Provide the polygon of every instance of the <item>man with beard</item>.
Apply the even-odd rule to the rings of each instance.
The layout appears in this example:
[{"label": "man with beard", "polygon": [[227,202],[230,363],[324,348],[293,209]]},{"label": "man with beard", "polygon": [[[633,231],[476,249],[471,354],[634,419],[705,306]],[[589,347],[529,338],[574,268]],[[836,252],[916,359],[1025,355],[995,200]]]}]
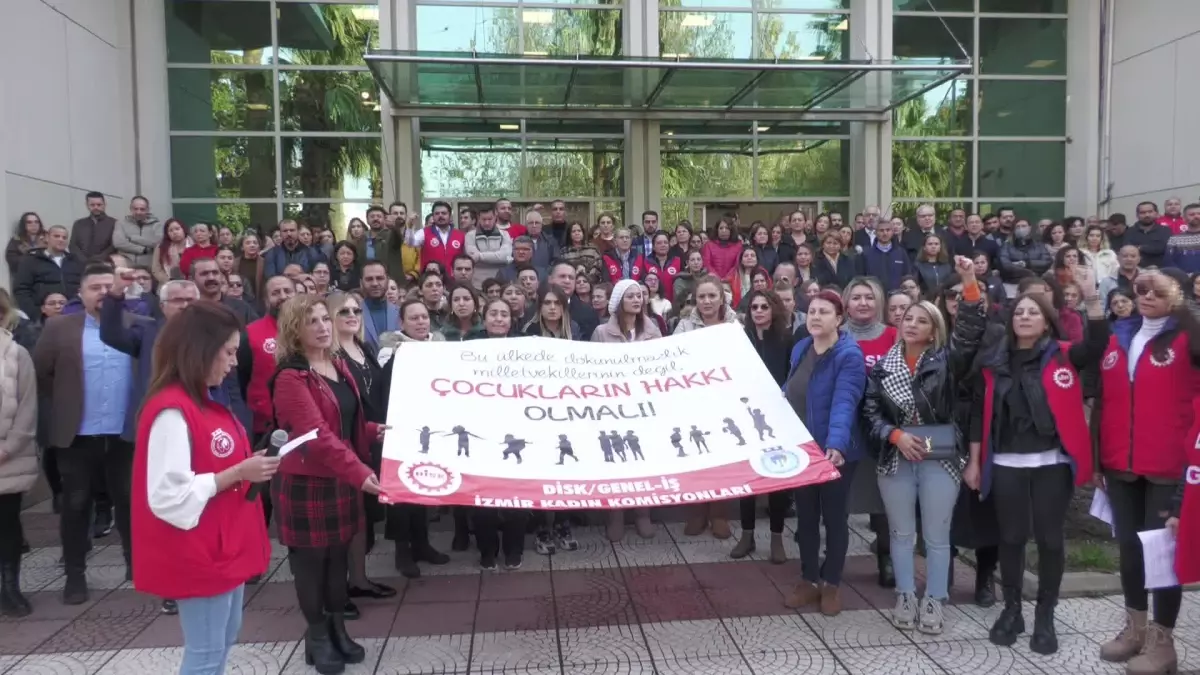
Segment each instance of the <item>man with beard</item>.
[{"label": "man with beard", "polygon": [[550,212],[550,220],[548,228],[550,234],[557,242],[560,247],[564,245],[568,225],[567,218],[567,208],[566,203],[562,200],[555,200],[551,203]]},{"label": "man with beard", "polygon": [[569,307],[569,318],[579,326],[583,340],[590,340],[592,335],[599,323],[599,319],[594,309],[586,302],[582,300],[575,294],[576,270],[572,263],[561,260],[551,264],[548,283],[556,286],[567,295]]},{"label": "man with beard", "polygon": [[124,254],[132,265],[151,265],[154,253],[162,240],[163,228],[158,219],[151,213],[148,198],[136,196],[130,201],[130,213],[124,220],[116,224],[113,233],[112,243],[117,252]]},{"label": "man with beard", "polygon": [[[293,264],[298,265],[307,273],[311,273],[315,264],[325,261],[318,248],[306,246],[299,241],[299,225],[295,220],[285,219],[279,222],[278,230],[281,238],[279,246],[273,247],[264,253],[264,275],[268,277],[276,276],[282,273],[284,269]],[[201,290],[205,291],[202,285]]]},{"label": "man with beard", "polygon": [[191,266],[191,279],[200,290],[201,299],[223,305],[234,313],[243,325],[247,325],[259,318],[253,308],[247,303],[242,300],[224,295],[221,290],[222,275],[215,259],[200,259],[193,262]]},{"label": "man with beard", "polygon": [[261,436],[270,430],[274,417],[268,382],[275,372],[276,337],[278,332],[277,321],[281,305],[295,295],[295,283],[283,276],[274,276],[264,283],[264,303],[267,309],[267,315],[247,325],[238,349],[237,369],[240,387],[253,415],[252,427],[256,447]]}]

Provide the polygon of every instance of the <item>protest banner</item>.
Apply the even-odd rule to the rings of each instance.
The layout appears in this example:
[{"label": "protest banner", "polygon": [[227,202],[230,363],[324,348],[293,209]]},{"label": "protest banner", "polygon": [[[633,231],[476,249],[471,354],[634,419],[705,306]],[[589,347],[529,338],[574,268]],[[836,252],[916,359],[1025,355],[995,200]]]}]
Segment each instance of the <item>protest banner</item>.
[{"label": "protest banner", "polygon": [[382,502],[543,509],[598,509],[672,505],[737,498],[833,480],[839,475],[795,414],[740,327],[726,324],[657,340],[622,344],[591,343],[535,337],[461,342],[404,343],[396,352],[381,472]]}]

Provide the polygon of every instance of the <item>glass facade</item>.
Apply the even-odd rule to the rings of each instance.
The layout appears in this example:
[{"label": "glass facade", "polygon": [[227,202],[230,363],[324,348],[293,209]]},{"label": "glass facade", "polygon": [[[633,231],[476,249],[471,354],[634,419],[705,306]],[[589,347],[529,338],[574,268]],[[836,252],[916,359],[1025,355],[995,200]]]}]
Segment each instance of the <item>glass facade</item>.
[{"label": "glass facade", "polygon": [[1065,199],[1067,8],[1064,0],[893,0],[893,49],[896,60],[935,63],[969,56],[975,66],[971,75],[934,89],[894,110],[892,155],[894,211],[911,216],[922,201],[934,201],[940,213],[959,207],[982,213],[1006,205],[1019,206],[1023,214],[1060,218]]}]

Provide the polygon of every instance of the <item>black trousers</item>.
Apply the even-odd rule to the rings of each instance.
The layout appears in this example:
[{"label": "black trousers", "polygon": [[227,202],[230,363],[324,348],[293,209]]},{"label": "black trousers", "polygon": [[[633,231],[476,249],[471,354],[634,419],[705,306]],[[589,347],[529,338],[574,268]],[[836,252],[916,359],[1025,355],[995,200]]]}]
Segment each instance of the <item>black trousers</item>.
[{"label": "black trousers", "polygon": [[20,563],[23,534],[20,516],[22,501],[22,494],[18,493],[0,494],[0,565]]},{"label": "black trousers", "polygon": [[[784,491],[768,493],[767,498],[769,526],[771,534],[779,534],[783,532],[785,516],[789,503],[792,498],[792,491]],[[754,530],[756,521],[756,497],[744,497],[739,500],[741,525],[744,530]]]},{"label": "black trousers", "polygon": [[115,511],[115,519],[127,567],[131,562],[130,513],[130,488],[134,447],[116,435],[77,436],[70,448],[57,448],[53,451],[58,455],[58,466],[62,479],[63,493],[60,527],[64,564],[68,574],[82,574],[86,568],[86,557],[92,535],[92,514],[98,500],[98,493],[106,486]]},{"label": "black trousers", "polygon": [[428,524],[429,515],[427,507],[422,505],[405,503],[386,506],[385,538],[396,542],[396,546],[405,545],[423,544],[428,542],[429,529]]},{"label": "black trousers", "polygon": [[1120,573],[1126,608],[1142,611],[1148,611],[1149,594],[1154,594],[1154,622],[1166,628],[1174,628],[1182,602],[1182,590],[1179,586],[1149,591],[1145,589],[1143,549],[1137,532],[1163,528],[1172,498],[1177,489],[1176,485],[1152,483],[1141,477],[1128,481],[1112,476],[1106,476],[1107,495],[1111,504],[1120,557]]},{"label": "black trousers", "polygon": [[348,599],[347,579],[349,547],[345,544],[319,548],[289,547],[288,558],[301,611],[309,625],[316,625],[325,621],[326,612],[343,612]]},{"label": "black trousers", "polygon": [[1064,522],[1074,489],[1072,469],[1067,463],[1032,468],[1013,468],[996,465],[993,470],[991,497],[994,501],[1000,538],[999,561],[1003,586],[1007,589],[1021,589],[1023,584],[1025,549],[1031,530],[1038,549],[1038,602],[1057,602],[1065,563]]},{"label": "black trousers", "polygon": [[505,509],[478,507],[473,510],[472,518],[477,547],[481,553],[503,554],[518,554],[524,552],[524,545],[528,511],[521,509]]},{"label": "black trousers", "polygon": [[54,496],[58,496],[62,494],[62,482],[61,475],[58,468],[57,454],[54,448],[47,447],[43,452],[42,464],[44,473],[48,484]]},{"label": "black trousers", "polygon": [[[849,542],[848,514],[850,493],[857,462],[850,462],[838,468],[842,476],[834,481],[798,488],[794,491],[796,503],[797,523],[796,535],[799,546],[802,578],[812,584],[822,580],[831,585],[840,585]],[[821,542],[820,525],[823,520],[825,531],[825,561],[820,562]]]}]

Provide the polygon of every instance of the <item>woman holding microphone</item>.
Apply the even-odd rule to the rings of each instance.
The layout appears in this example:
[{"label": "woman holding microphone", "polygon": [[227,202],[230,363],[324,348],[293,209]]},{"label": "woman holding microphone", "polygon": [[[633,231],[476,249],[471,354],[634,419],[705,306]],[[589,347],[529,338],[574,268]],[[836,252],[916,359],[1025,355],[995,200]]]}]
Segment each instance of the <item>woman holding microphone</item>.
[{"label": "woman holding microphone", "polygon": [[181,675],[220,675],[241,627],[244,582],[267,571],[271,548],[260,501],[245,499],[250,483],[268,481],[279,466],[279,459],[254,453],[246,432],[229,407],[220,385],[235,363],[241,328],[238,319],[227,309],[214,303],[197,303],[167,322],[158,335],[154,353],[152,375],[137,427],[131,498],[134,588],[144,593],[176,599],[184,640]]}]

